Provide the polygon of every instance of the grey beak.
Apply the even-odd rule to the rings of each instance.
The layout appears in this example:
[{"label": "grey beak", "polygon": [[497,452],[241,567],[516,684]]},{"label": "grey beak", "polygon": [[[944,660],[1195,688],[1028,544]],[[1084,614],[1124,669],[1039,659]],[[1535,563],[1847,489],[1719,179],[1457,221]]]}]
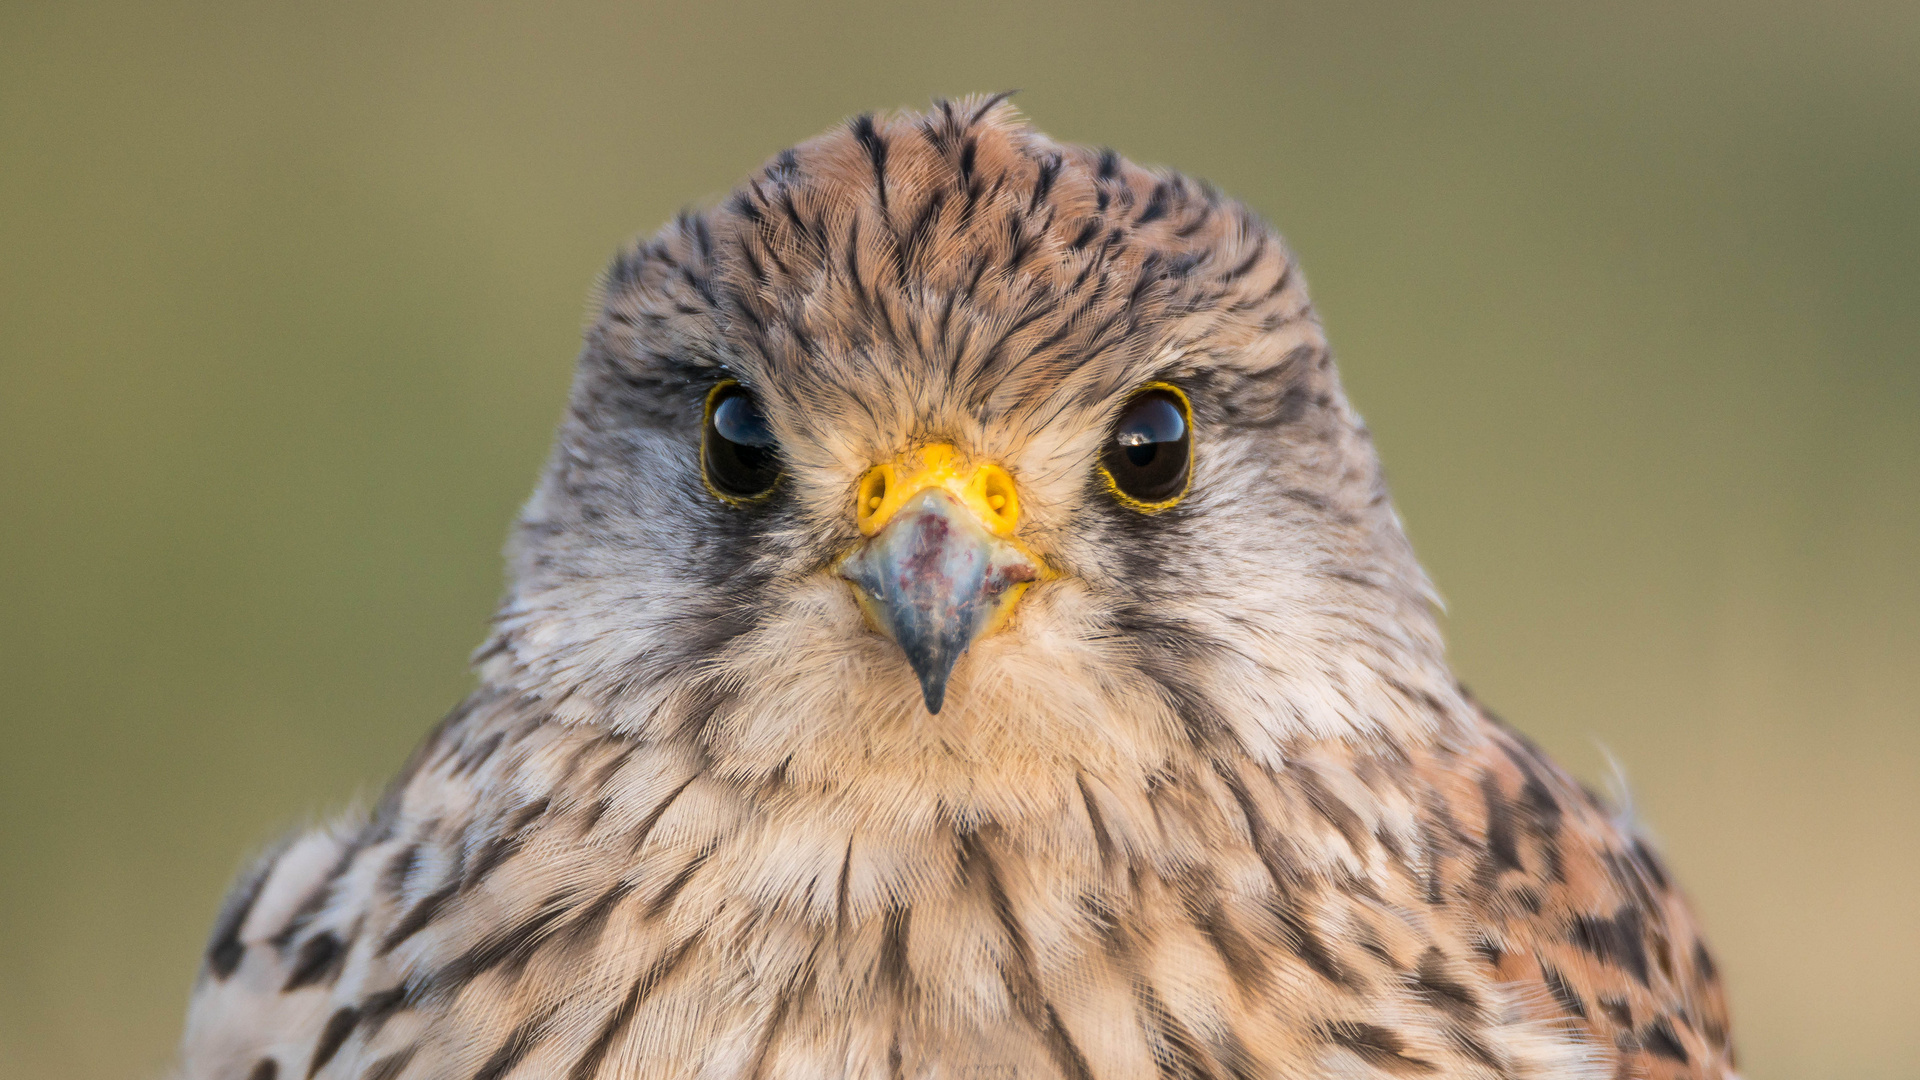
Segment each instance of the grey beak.
[{"label": "grey beak", "polygon": [[939,714],[944,701],[948,679],[959,658],[979,635],[995,625],[1003,609],[1017,594],[1016,586],[1038,579],[1038,566],[1014,545],[993,535],[962,505],[945,491],[930,488],[903,506],[883,528],[840,564],[839,573],[854,585],[856,594],[876,624],[899,645],[919,679],[928,713]]}]

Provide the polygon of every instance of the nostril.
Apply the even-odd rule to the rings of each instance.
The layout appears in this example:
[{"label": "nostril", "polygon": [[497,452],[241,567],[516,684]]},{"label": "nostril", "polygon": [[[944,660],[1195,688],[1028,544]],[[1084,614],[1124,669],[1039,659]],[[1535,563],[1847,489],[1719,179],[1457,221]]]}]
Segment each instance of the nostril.
[{"label": "nostril", "polygon": [[980,492],[987,507],[1002,526],[1010,526],[1017,520],[1018,506],[1011,479],[1004,471],[996,467],[989,467],[983,474]]},{"label": "nostril", "polygon": [[876,466],[863,477],[859,486],[856,497],[856,518],[861,525],[866,525],[884,502],[888,489],[887,471],[885,466]]}]

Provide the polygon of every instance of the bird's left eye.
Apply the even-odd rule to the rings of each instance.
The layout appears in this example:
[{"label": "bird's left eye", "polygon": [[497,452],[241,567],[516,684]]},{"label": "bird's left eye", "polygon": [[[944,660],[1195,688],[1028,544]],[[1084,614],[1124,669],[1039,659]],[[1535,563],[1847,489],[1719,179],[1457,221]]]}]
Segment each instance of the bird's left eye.
[{"label": "bird's left eye", "polygon": [[724,501],[738,505],[750,502],[769,493],[779,478],[781,462],[776,441],[752,393],[735,381],[721,382],[708,396],[702,440],[702,467],[709,488]]},{"label": "bird's left eye", "polygon": [[1137,394],[1122,411],[1102,457],[1101,470],[1119,501],[1133,509],[1151,513],[1176,504],[1187,491],[1191,469],[1191,409],[1185,393],[1167,383],[1153,383]]}]

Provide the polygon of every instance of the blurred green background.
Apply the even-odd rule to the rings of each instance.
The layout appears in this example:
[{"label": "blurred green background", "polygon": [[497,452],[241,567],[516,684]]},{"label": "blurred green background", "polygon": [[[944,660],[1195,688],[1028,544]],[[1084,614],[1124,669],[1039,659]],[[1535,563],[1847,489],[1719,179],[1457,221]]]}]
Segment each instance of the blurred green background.
[{"label": "blurred green background", "polygon": [[1356,401],[1374,425],[1413,537],[1449,602],[1454,655],[1467,682],[1584,776],[1603,779],[1609,750],[1631,777],[1641,815],[1693,891],[1728,972],[1748,1079],[1920,1076],[1920,119],[1920,6],[1909,2],[1430,5],[1078,4],[49,4],[0,6],[0,1069],[6,1078],[142,1077],[165,1066],[207,923],[241,858],[280,831],[373,791],[469,682],[464,666],[500,588],[497,550],[561,411],[589,284],[622,240],[720,192],[776,150],[861,110],[1006,87],[1045,131],[1208,176],[1279,223],[1302,256]]}]

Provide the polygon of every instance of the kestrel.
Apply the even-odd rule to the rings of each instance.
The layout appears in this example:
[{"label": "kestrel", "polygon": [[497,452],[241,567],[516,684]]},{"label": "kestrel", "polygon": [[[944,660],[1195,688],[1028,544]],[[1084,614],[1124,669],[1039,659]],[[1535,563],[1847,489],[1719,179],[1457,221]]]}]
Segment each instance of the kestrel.
[{"label": "kestrel", "polygon": [[1445,663],[1432,592],[1392,509],[1366,428],[1347,402],[1295,260],[1268,225],[1206,184],[1039,135],[996,97],[850,123],[778,155],[713,211],[685,214],[611,265],[550,462],[514,533],[509,592],[476,662],[480,687],[429,736],[369,816],[290,838],[243,876],[218,918],[191,1003],[179,1075],[190,1078],[837,1080],[1732,1077],[1724,995],[1690,912],[1658,858],[1598,800],[1466,694]]}]

